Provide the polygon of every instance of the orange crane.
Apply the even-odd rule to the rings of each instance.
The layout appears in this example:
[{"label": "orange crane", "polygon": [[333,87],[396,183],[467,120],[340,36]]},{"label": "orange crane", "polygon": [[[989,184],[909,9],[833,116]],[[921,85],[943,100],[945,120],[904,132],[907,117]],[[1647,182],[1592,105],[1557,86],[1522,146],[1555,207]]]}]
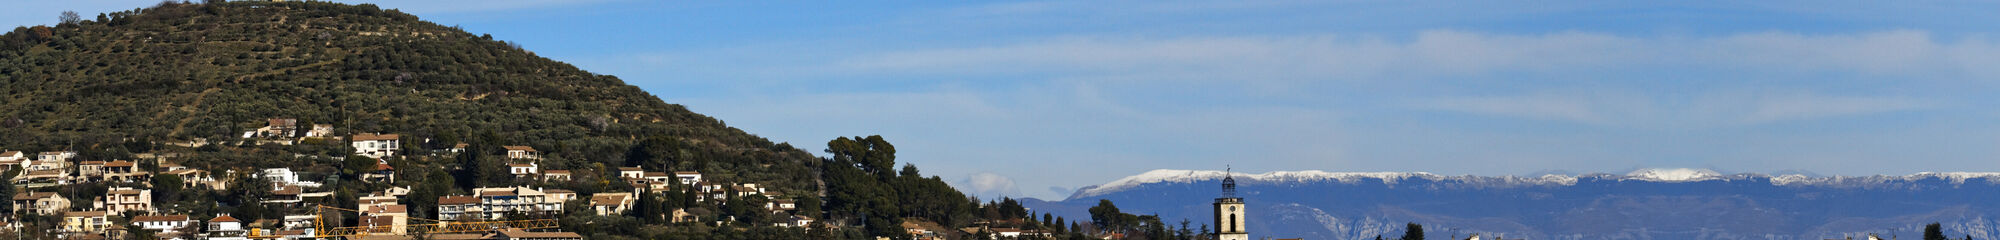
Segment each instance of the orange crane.
[{"label": "orange crane", "polygon": [[[317,213],[314,219],[314,238],[339,238],[358,239],[363,236],[374,235],[415,235],[426,234],[483,232],[504,229],[551,229],[560,227],[558,221],[554,219],[543,219],[500,221],[449,221],[408,217],[412,223],[408,224],[402,233],[397,233],[394,226],[366,226],[344,227],[330,227],[324,219],[331,209],[335,214],[341,211],[348,212],[363,213],[365,211],[319,205],[315,207]],[[257,238],[260,231],[252,231],[250,238]],[[418,224],[413,221],[423,221],[427,223]]]}]

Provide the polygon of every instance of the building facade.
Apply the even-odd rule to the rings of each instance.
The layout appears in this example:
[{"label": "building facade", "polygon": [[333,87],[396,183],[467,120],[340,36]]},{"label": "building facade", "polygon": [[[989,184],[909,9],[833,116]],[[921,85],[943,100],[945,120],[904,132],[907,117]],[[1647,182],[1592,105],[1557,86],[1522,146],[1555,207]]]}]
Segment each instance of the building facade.
[{"label": "building facade", "polygon": [[1226,176],[1223,181],[1223,197],[1215,199],[1213,204],[1214,210],[1214,224],[1216,228],[1216,235],[1218,240],[1250,240],[1245,220],[1247,216],[1243,198],[1235,197],[1235,182],[1232,176]]}]

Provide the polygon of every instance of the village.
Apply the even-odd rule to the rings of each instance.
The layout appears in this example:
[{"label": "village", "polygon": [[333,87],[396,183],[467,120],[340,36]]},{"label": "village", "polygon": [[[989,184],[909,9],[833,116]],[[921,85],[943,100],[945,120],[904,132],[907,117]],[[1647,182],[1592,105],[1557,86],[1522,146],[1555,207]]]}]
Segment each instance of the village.
[{"label": "village", "polygon": [[[126,239],[139,233],[157,239],[204,239],[227,240],[264,239],[582,239],[586,236],[564,230],[554,218],[566,214],[566,204],[583,203],[593,214],[605,216],[631,215],[645,194],[673,191],[691,192],[693,202],[717,204],[736,198],[754,197],[762,200],[757,207],[781,219],[766,221],[775,228],[842,227],[835,223],[817,224],[811,213],[802,213],[799,201],[751,182],[727,183],[704,177],[702,172],[617,166],[615,176],[627,190],[583,195],[568,189],[525,186],[476,187],[467,193],[435,197],[434,219],[412,215],[412,185],[420,183],[398,182],[398,171],[388,160],[405,157],[405,137],[394,133],[360,133],[337,137],[329,124],[300,125],[296,119],[272,118],[262,127],[241,134],[248,145],[290,145],[308,141],[345,143],[355,156],[375,162],[368,172],[358,173],[361,182],[391,186],[346,199],[353,205],[327,204],[343,202],[328,183],[339,180],[330,173],[310,173],[288,168],[202,170],[177,163],[178,154],[136,153],[131,160],[79,161],[77,151],[48,151],[31,154],[16,150],[0,151],[0,168],[18,172],[8,179],[18,190],[12,196],[13,211],[0,215],[0,229],[27,235],[57,236],[61,239]],[[202,189],[220,191],[242,188],[266,188],[271,195],[251,204],[292,210],[279,217],[246,221],[223,212],[201,217],[157,205],[154,177],[176,177],[180,185],[172,189]],[[1052,231],[1003,227],[999,225],[1019,225],[980,221],[976,226],[954,229],[929,221],[905,220],[898,225],[914,239],[943,239],[948,235],[983,234],[993,238],[1052,237]],[[536,182],[559,182],[575,180],[571,170],[544,167],[542,153],[532,146],[502,145],[506,172],[515,179]],[[677,207],[663,213],[669,223],[723,226],[736,221],[735,217],[700,213]],[[100,196],[85,199],[62,191],[60,187],[84,183],[108,183]],[[32,233],[23,220],[32,216],[58,216],[59,226]],[[435,158],[466,153],[468,144],[460,143],[429,151]],[[239,187],[231,179],[252,178],[267,184]],[[190,148],[214,143],[198,140],[172,144]],[[337,223],[346,217],[357,217],[349,225]]]},{"label": "village", "polygon": [[[409,213],[410,189],[406,184],[360,195],[353,206],[324,206],[336,196],[322,183],[289,168],[271,168],[252,171],[195,169],[175,163],[171,155],[137,154],[133,160],[75,161],[77,151],[51,151],[29,155],[22,151],[0,152],[0,169],[20,169],[10,180],[22,189],[39,189],[86,182],[106,182],[142,185],[146,187],[109,187],[101,198],[79,199],[55,191],[20,191],[12,196],[15,212],[5,215],[6,230],[23,230],[22,222],[15,219],[24,216],[61,216],[61,227],[42,233],[67,239],[121,239],[142,230],[160,239],[314,239],[344,237],[350,239],[409,239],[420,234],[428,239],[582,239],[582,235],[562,231],[553,219],[537,219],[563,214],[566,202],[583,201],[598,215],[621,215],[633,210],[639,193],[670,191],[678,186],[694,190],[696,202],[718,201],[755,195],[767,199],[761,207],[776,214],[791,216],[773,225],[784,227],[805,227],[814,222],[814,218],[788,215],[799,208],[793,200],[785,199],[755,183],[725,183],[706,180],[701,172],[621,167],[616,174],[632,187],[629,192],[594,193],[585,197],[566,189],[520,186],[477,188],[467,194],[436,197],[436,219],[414,218]],[[279,219],[261,219],[248,223],[223,213],[203,218],[156,208],[150,178],[165,175],[178,177],[190,189],[268,188],[272,196],[256,204],[297,208]],[[268,119],[268,126],[244,133],[244,139],[254,139],[260,144],[291,144],[300,140],[347,141],[356,155],[368,157],[377,162],[372,171],[361,175],[364,182],[395,183],[396,170],[386,159],[401,157],[402,137],[394,133],[333,136],[331,124],[299,125],[295,119]],[[518,179],[541,181],[568,181],[572,178],[570,170],[542,168],[541,153],[531,146],[504,146],[508,172]],[[357,226],[326,226],[325,215],[345,211],[359,216]],[[230,186],[230,178],[246,175],[269,182],[269,186]],[[684,209],[672,209],[670,220],[676,223],[701,221]],[[465,151],[463,143],[437,152],[456,155]],[[140,161],[157,165],[157,173],[140,168]]]}]

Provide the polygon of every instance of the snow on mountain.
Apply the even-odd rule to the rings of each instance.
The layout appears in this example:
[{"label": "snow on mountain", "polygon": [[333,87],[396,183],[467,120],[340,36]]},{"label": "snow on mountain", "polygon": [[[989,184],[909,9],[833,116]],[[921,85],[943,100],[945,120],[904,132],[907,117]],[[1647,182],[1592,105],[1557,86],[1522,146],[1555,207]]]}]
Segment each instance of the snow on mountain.
[{"label": "snow on mountain", "polygon": [[1124,211],[1157,214],[1163,219],[1190,219],[1199,224],[1212,215],[1210,198],[1220,193],[1220,179],[1231,175],[1239,182],[1237,195],[1252,203],[1250,232],[1255,236],[1298,237],[1313,239],[1362,239],[1399,234],[1404,223],[1420,223],[1441,236],[1478,234],[1518,239],[1586,240],[1591,239],[1823,239],[1871,233],[1884,233],[1884,229],[1920,229],[1923,224],[1941,222],[1947,233],[1972,235],[1977,239],[2000,239],[2000,198],[1990,193],[2000,191],[2000,172],[1927,172],[1904,175],[1822,176],[1799,172],[1779,174],[1729,173],[1705,169],[1636,169],[1627,173],[1537,174],[1522,176],[1445,176],[1431,173],[1291,171],[1244,174],[1202,170],[1155,170],[1079,190],[1062,201],[1023,200],[1024,207],[1077,220],[1100,200],[1114,201]]},{"label": "snow on mountain", "polygon": [[[1278,171],[1254,174],[1233,173],[1209,170],[1182,170],[1160,169],[1122,178],[1100,185],[1079,188],[1071,199],[1095,196],[1124,190],[1141,185],[1155,183],[1185,183],[1221,179],[1225,177],[1232,177],[1242,183],[1269,182],[1310,182],[1333,181],[1344,183],[1358,183],[1365,179],[1378,180],[1386,184],[1393,184],[1406,179],[1423,179],[1433,181],[1439,181],[1447,179],[1476,178],[1472,176],[1450,177],[1423,172],[1330,172],[1314,170],[1302,171]],[[1575,184],[1575,177],[1550,174],[1539,178],[1506,178],[1494,180],[1498,182],[1520,184]]]},{"label": "snow on mountain", "polygon": [[1577,175],[1547,174],[1536,177],[1504,176],[1491,177],[1481,176],[1446,176],[1423,172],[1329,172],[1316,170],[1298,171],[1278,171],[1250,174],[1208,170],[1190,170],[1160,169],[1121,178],[1104,184],[1080,188],[1069,198],[1076,199],[1103,195],[1153,183],[1186,183],[1221,179],[1230,176],[1245,184],[1262,183],[1313,182],[1329,181],[1352,184],[1372,180],[1392,185],[1411,179],[1420,179],[1432,182],[1448,181],[1459,184],[1483,185],[1487,187],[1526,186],[1568,186],[1576,184],[1581,179],[1595,179],[1629,181],[1674,182],[1695,182],[1715,180],[1766,179],[1773,185],[1786,186],[1799,186],[1810,185],[1842,187],[1872,187],[1892,181],[1913,181],[1933,178],[1946,180],[1953,184],[1962,184],[1972,179],[1982,179],[1989,183],[2000,183],[2000,172],[1924,172],[1901,176],[1838,176],[1816,177],[1796,173],[1774,176],[1751,173],[1725,175],[1715,170],[1687,168],[1651,168],[1636,170],[1622,175],[1595,173]]},{"label": "snow on mountain", "polygon": [[1676,168],[1674,169],[1642,169],[1626,174],[1626,176],[1636,180],[1644,180],[1664,182],[1686,182],[1711,180],[1720,178],[1723,175],[1713,170],[1702,169]]}]

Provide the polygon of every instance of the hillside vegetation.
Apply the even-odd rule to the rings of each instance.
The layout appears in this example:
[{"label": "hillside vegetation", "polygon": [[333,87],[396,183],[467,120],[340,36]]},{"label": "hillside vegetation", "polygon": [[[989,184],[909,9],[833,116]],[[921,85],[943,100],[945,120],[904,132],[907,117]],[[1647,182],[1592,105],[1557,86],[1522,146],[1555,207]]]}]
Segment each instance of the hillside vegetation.
[{"label": "hillside vegetation", "polygon": [[[0,143],[0,149],[28,152],[77,151],[76,161],[138,160],[141,169],[157,173],[168,162],[215,172],[232,186],[267,186],[272,184],[248,175],[262,168],[292,168],[308,179],[325,181],[334,198],[314,205],[354,206],[356,196],[395,187],[411,188],[410,195],[401,199],[413,217],[434,218],[438,196],[462,195],[477,187],[524,186],[569,189],[581,195],[635,190],[617,173],[619,167],[639,167],[649,171],[700,171],[706,181],[757,184],[801,205],[796,212],[772,213],[760,208],[767,199],[759,196],[695,203],[693,191],[677,184],[672,192],[638,192],[636,208],[623,215],[598,216],[585,201],[570,201],[561,219],[563,229],[595,238],[692,239],[871,239],[875,236],[907,238],[903,222],[937,227],[942,237],[970,238],[961,228],[980,227],[1038,230],[1057,233],[1057,238],[1080,239],[1089,234],[1109,234],[1084,222],[1036,216],[1011,199],[983,202],[963,195],[935,176],[923,177],[913,165],[895,163],[894,148],[880,136],[838,138],[828,142],[825,158],[753,135],[653,96],[612,76],[595,74],[532,53],[515,44],[429,22],[393,9],[322,2],[168,2],[150,7],[91,16],[66,14],[57,26],[18,27],[0,37]],[[181,189],[179,177],[156,177],[148,183],[90,183],[34,186],[20,191],[61,192],[73,200],[103,196],[107,187],[151,187],[161,211],[203,219],[224,214],[248,221],[304,212],[303,207],[257,204],[273,194],[271,188]],[[393,182],[361,182],[362,173],[375,171],[375,160],[360,156],[342,139],[310,137],[292,144],[275,144],[269,138],[245,136],[275,118],[296,119],[298,125],[331,124],[333,137],[372,133],[399,133],[404,153],[384,160],[395,169]],[[570,170],[575,179],[556,182],[510,176],[500,155],[504,145],[526,145],[543,152],[540,168]],[[59,218],[19,215],[26,234],[52,227]],[[771,227],[792,214],[821,220],[809,228]],[[669,223],[666,213],[680,208],[702,219],[696,222]],[[463,142],[466,153],[443,151]],[[1169,239],[1156,231],[1140,238]],[[353,225],[352,218],[328,224]],[[9,182],[0,193],[17,191]]]}]

